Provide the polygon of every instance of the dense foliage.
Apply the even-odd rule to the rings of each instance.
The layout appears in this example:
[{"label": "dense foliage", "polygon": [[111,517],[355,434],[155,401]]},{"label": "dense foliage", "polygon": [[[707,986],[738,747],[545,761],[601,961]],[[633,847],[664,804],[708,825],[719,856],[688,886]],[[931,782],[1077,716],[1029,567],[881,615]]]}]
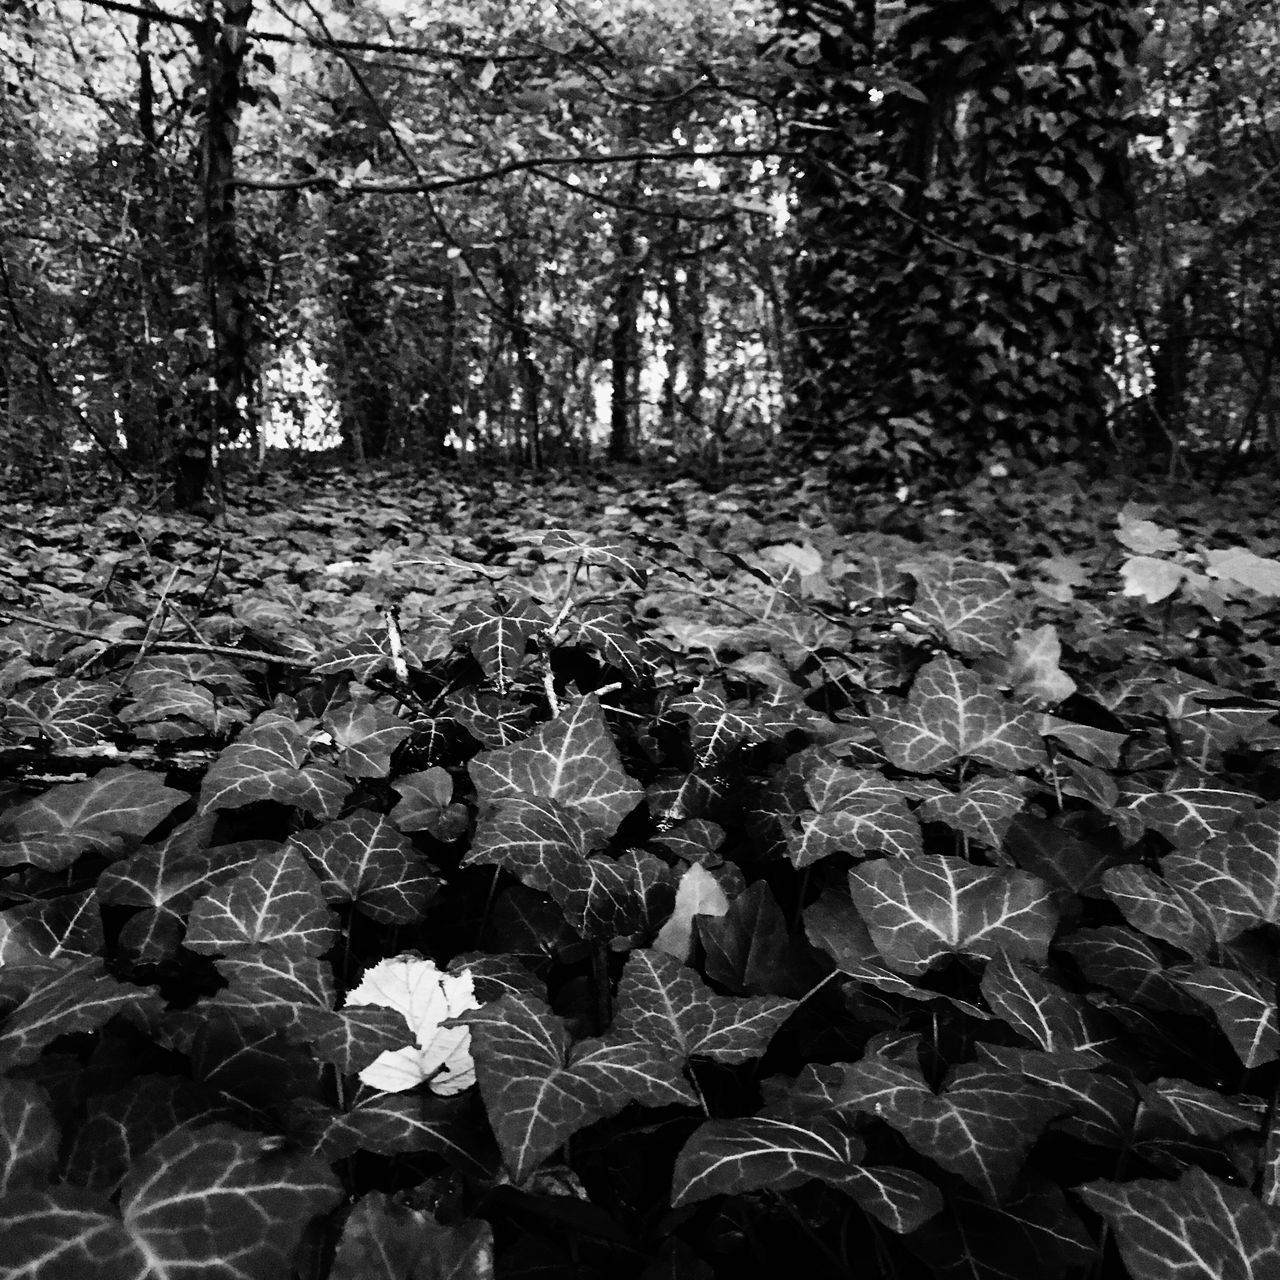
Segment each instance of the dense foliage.
[{"label": "dense foliage", "polygon": [[970,455],[993,442],[1031,455],[1099,444],[1104,437],[1113,328],[1110,279],[1116,240],[1129,211],[1129,113],[1137,98],[1136,53],[1148,19],[1141,7],[1107,2],[1044,5],[1011,0],[985,5],[919,3],[888,8],[822,0],[791,5],[792,57],[797,60],[794,133],[810,154],[798,186],[797,232],[805,254],[796,278],[796,323],[802,360],[792,428],[866,454],[866,430],[874,429],[882,454]]},{"label": "dense foliage", "polygon": [[1280,553],[1267,492],[1128,494],[1068,474],[984,477],[930,510],[862,493],[855,518],[834,510],[816,473],[707,492],[690,481],[517,485],[323,476],[238,494],[217,524],[145,514],[130,500],[66,510],[14,503],[0,582],[0,1276],[38,1280],[137,1277],[704,1276],[796,1272],[829,1277],[1264,1280],[1280,1267],[1280,1125],[1276,1118],[1280,896]]},{"label": "dense foliage", "polygon": [[36,478],[77,447],[133,480],[157,475],[164,497],[196,507],[221,449],[341,444],[351,462],[497,456],[537,467],[590,457],[672,456],[705,464],[772,449],[849,454],[850,468],[907,476],[935,460],[975,472],[989,452],[1231,468],[1277,451],[1276,118],[1269,77],[1280,38],[1273,5],[1004,0],[978,7],[953,0],[606,0],[405,6],[386,0],[235,0],[136,5],[129,0],[15,0],[0,31],[0,158],[0,436]]}]

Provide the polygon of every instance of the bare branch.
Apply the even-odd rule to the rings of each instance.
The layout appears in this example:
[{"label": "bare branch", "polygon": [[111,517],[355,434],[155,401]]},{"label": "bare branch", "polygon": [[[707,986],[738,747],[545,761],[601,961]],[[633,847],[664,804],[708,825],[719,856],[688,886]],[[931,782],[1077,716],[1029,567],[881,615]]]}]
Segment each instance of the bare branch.
[{"label": "bare branch", "polygon": [[372,195],[401,195],[422,194],[483,183],[521,171],[535,171],[544,168],[630,164],[640,161],[676,161],[726,159],[760,159],[784,157],[792,154],[777,147],[756,148],[690,149],[664,149],[603,154],[584,153],[571,155],[528,157],[470,173],[406,182],[344,182],[332,175],[314,175],[298,178],[280,178],[246,175],[235,180],[235,186],[263,190],[334,189]]}]

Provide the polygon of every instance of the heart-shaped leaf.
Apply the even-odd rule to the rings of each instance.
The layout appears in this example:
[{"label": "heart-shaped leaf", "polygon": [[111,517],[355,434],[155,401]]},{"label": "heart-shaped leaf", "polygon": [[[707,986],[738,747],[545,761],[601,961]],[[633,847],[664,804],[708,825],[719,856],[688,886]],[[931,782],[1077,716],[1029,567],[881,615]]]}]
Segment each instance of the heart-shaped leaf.
[{"label": "heart-shaped leaf", "polygon": [[922,821],[941,821],[957,831],[990,848],[999,849],[1015,816],[1022,810],[1029,782],[1021,777],[989,778],[979,777],[966,784],[955,794],[936,793],[926,798],[917,811],[917,817]]},{"label": "heart-shaped leaf", "polygon": [[990,1008],[1007,1023],[1046,1051],[1090,1049],[1105,1042],[1093,1032],[1089,1007],[1080,1000],[1050,982],[1025,963],[1014,960],[1003,950],[986,966],[981,985],[982,994]]},{"label": "heart-shaped leaf", "polygon": [[308,744],[298,727],[275,713],[269,713],[244,730],[236,742],[227,747],[207,771],[201,788],[200,811],[235,808],[267,800],[303,809],[317,818],[335,817],[351,786],[343,775],[326,764],[307,764]]},{"label": "heart-shaped leaf", "polygon": [[874,728],[888,757],[897,767],[916,773],[933,773],[963,759],[978,760],[1009,771],[1033,767],[1044,761],[1044,748],[1036,730],[1035,714],[1013,709],[992,689],[953,658],[940,654],[917,673],[908,699],[869,699]]},{"label": "heart-shaped leaf", "polygon": [[805,793],[814,809],[799,811],[796,829],[787,833],[788,853],[795,867],[803,868],[840,849],[857,854],[881,851],[902,857],[922,852],[922,839],[918,821],[907,808],[902,790],[874,771],[853,769],[821,762],[805,772]]},{"label": "heart-shaped leaf", "polygon": [[1176,969],[1170,974],[1181,988],[1208,1006],[1247,1069],[1276,1059],[1280,1054],[1280,1031],[1273,983],[1264,984],[1243,972],[1208,966],[1191,969]]},{"label": "heart-shaped leaf", "polygon": [[411,842],[385,817],[362,808],[344,818],[292,837],[289,847],[300,852],[321,876],[321,892],[328,902],[351,902],[364,915],[383,924],[404,924],[421,918],[424,908],[441,884],[428,863],[416,852]]},{"label": "heart-shaped leaf", "polygon": [[968,1063],[953,1070],[941,1094],[930,1089],[916,1067],[881,1055],[871,1055],[848,1067],[835,1096],[836,1107],[872,1114],[897,1130],[914,1149],[967,1181],[993,1202],[998,1202],[1012,1189],[1027,1155],[1047,1123],[1064,1109],[1047,1091],[1015,1074]]},{"label": "heart-shaped leaf", "polygon": [[1217,941],[1229,941],[1243,931],[1260,924],[1280,924],[1280,803],[1271,803],[1218,840],[1168,856],[1161,867],[1172,888],[1188,896],[1210,918]]},{"label": "heart-shaped leaf", "polygon": [[1280,1272],[1280,1216],[1262,1206],[1248,1190],[1225,1183],[1200,1169],[1190,1169],[1176,1181],[1140,1179],[1125,1182],[1095,1181],[1077,1189],[1084,1202],[1105,1218],[1116,1235],[1122,1259],[1133,1280],[1168,1280],[1175,1275],[1197,1280],[1267,1280]]},{"label": "heart-shaped leaf", "polygon": [[84,961],[44,978],[32,993],[7,1016],[0,1028],[0,1071],[33,1062],[51,1041],[64,1034],[96,1030],[118,1013],[157,1014],[162,1004],[153,988],[143,988],[123,983],[101,971],[101,961]]},{"label": "heart-shaped leaf", "polygon": [[125,765],[102,771],[85,782],[57,784],[39,796],[16,806],[0,818],[0,866],[29,863],[45,870],[62,870],[85,852],[116,853],[131,839],[143,838],[188,798],[184,792],[167,787],[157,775]]},{"label": "heart-shaped leaf", "polygon": [[200,1129],[180,1129],[168,1135],[135,1162],[121,1190],[119,1217],[105,1197],[70,1187],[15,1192],[0,1199],[0,1227],[5,1243],[4,1264],[11,1275],[38,1277],[111,1275],[136,1278],[196,1273],[270,1280],[288,1272],[303,1231],[313,1217],[333,1207],[344,1194],[328,1168],[313,1158],[264,1151],[262,1136],[219,1123]]},{"label": "heart-shaped leaf", "polygon": [[1006,652],[1014,621],[1015,599],[1011,584],[1003,572],[994,566],[964,559],[940,556],[930,561],[907,562],[904,566],[916,578],[917,590],[912,612],[938,634],[954,650],[965,655]]},{"label": "heart-shaped leaf", "polygon": [[634,950],[628,958],[618,987],[616,1015],[608,1039],[621,1041],[642,1040],[654,1046],[681,1070],[693,1056],[703,1056],[727,1063],[743,1062],[762,1055],[771,1037],[796,1007],[796,1002],[774,996],[740,999],[715,995],[700,979],[695,971],[658,950]]},{"label": "heart-shaped leaf", "polygon": [[565,1025],[540,1000],[508,995],[466,1018],[473,1030],[473,1053],[482,1097],[506,1164],[514,1180],[521,1181],[567,1138],[592,1122],[617,1113],[631,1100],[650,1106],[697,1101],[675,1065],[648,1043],[588,1040],[572,1046]]},{"label": "heart-shaped leaf", "polygon": [[444,1227],[426,1211],[407,1207],[376,1190],[365,1195],[348,1216],[329,1275],[331,1280],[417,1280],[494,1280],[492,1229],[486,1221],[470,1219]]},{"label": "heart-shaped leaf", "polygon": [[351,701],[326,712],[324,724],[339,751],[337,765],[344,773],[353,778],[384,778],[390,770],[391,754],[399,744],[412,735],[412,727],[379,705],[368,701]]},{"label": "heart-shaped leaf", "polygon": [[497,596],[474,602],[458,617],[452,631],[454,642],[468,648],[487,676],[501,690],[507,690],[523,661],[528,641],[550,622],[546,612],[527,595],[510,602]]},{"label": "heart-shaped leaf", "polygon": [[427,1093],[375,1093],[360,1099],[346,1113],[335,1113],[308,1099],[301,1125],[309,1149],[329,1161],[344,1159],[360,1149],[386,1156],[411,1155],[426,1152],[437,1153],[469,1177],[489,1181],[497,1171],[497,1157],[492,1142],[479,1137],[471,1110],[464,1096],[442,1097]]},{"label": "heart-shaped leaf", "polygon": [[1131,925],[1148,936],[1157,938],[1194,955],[1203,955],[1215,940],[1209,919],[1194,896],[1146,868],[1133,864],[1107,869],[1102,878],[1103,888]]},{"label": "heart-shaped leaf", "polygon": [[912,860],[882,860],[857,866],[849,873],[851,895],[884,962],[898,971],[911,974],[923,972],[939,957],[954,953],[992,957],[1003,951],[1014,957],[1043,962],[1058,919],[1047,884],[1023,871],[977,867],[961,859],[943,855],[924,855]]},{"label": "heart-shaped leaf", "polygon": [[598,698],[590,693],[532,735],[510,747],[478,754],[467,765],[480,803],[528,795],[554,800],[579,812],[601,834],[609,837],[642,796],[641,790],[623,771],[618,749],[606,725]]},{"label": "heart-shaped leaf", "polygon": [[42,1187],[46,1185],[58,1159],[60,1136],[46,1091],[32,1082],[0,1078],[0,1195],[25,1187]]},{"label": "heart-shaped leaf", "polygon": [[332,912],[325,906],[318,878],[299,853],[287,847],[259,857],[248,869],[204,896],[192,906],[184,945],[204,954],[228,954],[262,944],[273,944],[311,955],[321,955],[329,949],[338,933]]}]

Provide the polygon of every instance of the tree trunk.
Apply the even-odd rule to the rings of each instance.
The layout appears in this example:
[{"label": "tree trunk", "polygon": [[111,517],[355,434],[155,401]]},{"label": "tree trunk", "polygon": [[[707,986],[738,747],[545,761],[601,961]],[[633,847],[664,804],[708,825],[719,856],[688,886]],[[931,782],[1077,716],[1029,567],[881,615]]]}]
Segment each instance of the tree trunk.
[{"label": "tree trunk", "polygon": [[[636,407],[631,393],[639,367],[638,319],[643,286],[637,238],[637,216],[630,207],[619,210],[616,245],[616,257],[622,273],[615,291],[613,308],[614,322],[611,345],[611,411],[608,456],[612,462],[625,461],[634,454],[633,426]],[[636,161],[622,199],[624,206],[634,206],[640,194],[642,164]]]},{"label": "tree trunk", "polygon": [[247,28],[254,0],[222,0],[222,22],[215,17],[214,0],[207,0],[204,20],[199,35],[206,91],[202,168],[205,234],[205,274],[208,342],[210,353],[208,393],[178,430],[174,497],[179,508],[190,509],[201,501],[210,476],[215,451],[220,441],[237,439],[245,426],[242,405],[252,392],[252,316],[235,207],[234,169],[244,60],[248,46]]}]

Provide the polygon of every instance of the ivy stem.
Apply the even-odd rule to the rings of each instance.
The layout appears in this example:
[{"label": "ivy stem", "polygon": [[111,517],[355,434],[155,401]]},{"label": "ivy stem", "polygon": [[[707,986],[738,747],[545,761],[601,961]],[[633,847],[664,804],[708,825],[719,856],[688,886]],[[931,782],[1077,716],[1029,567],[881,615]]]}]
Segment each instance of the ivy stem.
[{"label": "ivy stem", "polygon": [[591,974],[595,1005],[597,1033],[602,1035],[612,1020],[612,1004],[608,968],[608,957],[607,942],[594,942],[591,948]]},{"label": "ivy stem", "polygon": [[495,898],[499,875],[501,870],[500,866],[494,865],[492,874],[473,948],[480,949],[482,941],[489,922],[493,903]]}]

